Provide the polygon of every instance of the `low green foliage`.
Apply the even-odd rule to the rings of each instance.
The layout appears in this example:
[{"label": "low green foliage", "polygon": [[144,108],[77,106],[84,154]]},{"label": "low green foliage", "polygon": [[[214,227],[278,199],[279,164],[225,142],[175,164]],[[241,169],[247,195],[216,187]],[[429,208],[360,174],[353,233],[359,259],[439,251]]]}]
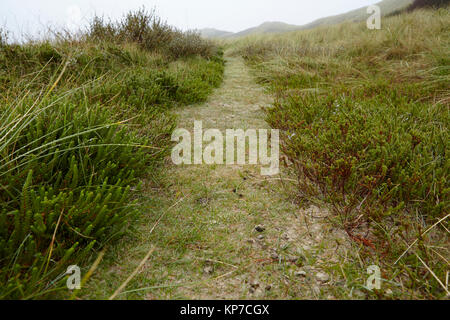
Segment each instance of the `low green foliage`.
[{"label": "low green foliage", "polygon": [[[107,113],[98,106],[88,106],[85,102],[78,103],[59,97],[58,101],[40,101],[45,107],[37,107],[35,112],[28,108],[34,102],[26,99],[10,113],[2,113],[2,131],[0,183],[2,187],[0,194],[0,255],[2,263],[0,278],[2,285],[2,297],[25,298],[43,289],[70,263],[76,262],[85,257],[96,243],[104,244],[122,234],[135,211],[129,199],[130,186],[136,184],[136,178],[161,160],[162,152],[149,152],[138,145],[149,145],[152,141],[144,141],[110,121]],[[47,274],[47,263],[51,258],[50,269]]]},{"label": "low green foliage", "polygon": [[388,83],[371,84],[350,90],[342,88],[330,91],[327,96],[314,94],[288,98],[269,111],[269,121],[274,127],[286,129],[284,151],[294,163],[297,170],[304,176],[306,185],[311,182],[330,197],[330,202],[342,204],[348,211],[352,211],[365,199],[366,204],[361,209],[374,218],[391,214],[408,204],[410,210],[418,209],[424,216],[431,218],[440,217],[448,207],[449,191],[447,178],[449,167],[446,157],[449,139],[447,126],[450,121],[447,107],[442,104],[431,105],[426,103],[419,103],[404,96],[399,88],[394,88]]},{"label": "low green foliage", "polygon": [[175,99],[181,103],[188,104],[200,102],[204,102],[212,91],[212,89],[219,86],[222,81],[222,75],[224,71],[224,64],[221,60],[214,59],[205,63],[200,59],[195,59],[188,62],[176,63],[171,67],[174,70],[175,76],[179,85],[175,93]]}]

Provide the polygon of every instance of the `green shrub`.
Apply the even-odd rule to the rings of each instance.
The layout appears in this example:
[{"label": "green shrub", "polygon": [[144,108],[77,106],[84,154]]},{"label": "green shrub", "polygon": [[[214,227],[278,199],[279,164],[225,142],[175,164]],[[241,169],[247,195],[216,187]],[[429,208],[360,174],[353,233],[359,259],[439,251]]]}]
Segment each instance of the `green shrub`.
[{"label": "green shrub", "polygon": [[[13,106],[2,106],[0,115],[2,136],[0,147],[2,158],[0,165],[0,245],[1,276],[2,289],[0,297],[25,298],[48,284],[41,280],[52,280],[69,264],[77,262],[91,250],[95,243],[103,244],[121,235],[135,212],[130,197],[130,186],[136,184],[136,178],[159,163],[165,152],[138,147],[151,144],[111,120],[103,108],[80,101],[76,103],[68,98],[56,97],[41,100],[38,105],[33,107],[33,99],[23,99],[20,104]],[[50,266],[48,274],[46,266],[49,260]]]},{"label": "green shrub", "polygon": [[171,75],[164,71],[143,69],[138,68],[129,71],[102,83],[102,85],[93,84],[86,89],[91,102],[100,102],[104,104],[113,102],[126,108],[130,111],[143,111],[158,108],[161,110],[166,109],[174,103],[176,93],[178,85],[173,75]]},{"label": "green shrub", "polygon": [[176,32],[168,44],[167,49],[170,54],[174,59],[178,59],[184,57],[188,57],[198,55],[203,57],[208,58],[212,57],[215,53],[214,47],[209,41],[202,38],[199,33],[190,31],[184,33],[180,32]]}]

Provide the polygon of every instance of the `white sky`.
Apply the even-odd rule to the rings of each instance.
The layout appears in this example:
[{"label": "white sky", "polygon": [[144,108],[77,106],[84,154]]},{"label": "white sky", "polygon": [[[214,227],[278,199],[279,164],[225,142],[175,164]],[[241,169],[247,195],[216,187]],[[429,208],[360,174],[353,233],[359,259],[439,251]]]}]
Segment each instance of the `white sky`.
[{"label": "white sky", "polygon": [[83,26],[94,13],[115,19],[120,17],[131,9],[138,9],[144,5],[147,9],[155,8],[159,15],[170,24],[183,29],[198,29],[210,27],[233,32],[256,26],[266,21],[280,21],[292,24],[301,25],[322,17],[342,13],[379,2],[381,0],[68,0],[0,0],[0,26],[10,31],[15,39],[19,39],[23,33],[36,36],[47,26],[68,26],[72,28]]}]

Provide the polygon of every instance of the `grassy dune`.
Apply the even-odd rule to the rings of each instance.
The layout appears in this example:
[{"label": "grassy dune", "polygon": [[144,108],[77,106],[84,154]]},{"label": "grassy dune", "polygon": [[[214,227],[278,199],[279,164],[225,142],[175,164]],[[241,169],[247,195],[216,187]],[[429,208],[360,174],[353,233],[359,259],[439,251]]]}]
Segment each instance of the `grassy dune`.
[{"label": "grassy dune", "polygon": [[448,294],[446,282],[449,275],[448,253],[449,247],[449,146],[450,60],[450,15],[448,9],[437,10],[419,10],[382,19],[382,30],[368,30],[364,23],[346,23],[335,26],[274,36],[251,37],[229,44],[235,53],[244,57],[260,83],[264,84],[277,98],[275,104],[266,111],[267,120],[272,127],[281,129],[283,150],[288,159],[287,164],[298,177],[298,192],[304,199],[328,205],[335,214],[335,223],[345,230],[349,237],[364,248],[361,258],[365,262],[380,265],[385,280],[399,288],[399,297],[428,298],[440,298]]},{"label": "grassy dune", "polygon": [[24,299],[54,297],[61,288],[65,290],[65,272],[68,266],[75,264],[84,265],[97,252],[124,234],[139,216],[139,203],[135,201],[141,179],[145,177],[157,183],[163,161],[171,145],[170,136],[176,125],[176,118],[172,110],[175,106],[204,101],[214,88],[222,82],[223,63],[220,50],[193,33],[183,33],[168,26],[150,12],[142,11],[129,13],[121,22],[107,22],[95,17],[86,33],[76,35],[60,34],[50,40],[21,44],[11,44],[6,41],[6,32],[1,32],[0,47],[0,298]]},{"label": "grassy dune", "polygon": [[[0,30],[0,299],[86,298],[121,298],[238,298],[417,299],[441,299],[449,296],[449,211],[450,37],[450,11],[443,8],[417,10],[383,18],[381,30],[368,30],[365,23],[348,23],[283,34],[254,36],[226,43],[228,64],[222,88],[225,65],[222,50],[196,33],[179,31],[145,10],[129,13],[118,23],[95,17],[87,30],[79,34],[60,33],[45,41],[16,44],[8,42],[7,33]],[[167,162],[173,130],[178,123],[188,129],[194,120],[202,120],[211,128],[271,127],[280,129],[284,167],[279,177],[261,177],[257,166],[176,166]],[[83,267],[83,291],[69,292],[65,285],[67,267],[75,264]],[[367,266],[378,265],[382,273],[382,290],[367,290]],[[96,273],[87,272],[92,265]]]}]

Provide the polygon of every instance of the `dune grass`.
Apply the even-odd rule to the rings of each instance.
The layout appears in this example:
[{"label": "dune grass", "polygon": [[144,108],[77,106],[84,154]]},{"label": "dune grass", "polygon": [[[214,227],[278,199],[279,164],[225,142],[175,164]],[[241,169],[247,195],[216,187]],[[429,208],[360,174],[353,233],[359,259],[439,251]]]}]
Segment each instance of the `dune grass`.
[{"label": "dune grass", "polygon": [[141,10],[127,15],[123,21],[108,25],[110,31],[124,36],[114,40],[100,32],[106,28],[96,17],[87,33],[74,35],[66,34],[46,40],[21,44],[8,43],[3,32],[0,43],[0,299],[24,299],[57,297],[60,290],[65,290],[66,268],[74,264],[84,266],[95,253],[128,231],[139,216],[139,203],[136,198],[142,176],[157,184],[164,159],[171,145],[170,136],[177,123],[172,109],[179,105],[204,101],[213,88],[221,83],[223,71],[221,51],[192,33],[185,34],[164,24],[151,13]]}]

